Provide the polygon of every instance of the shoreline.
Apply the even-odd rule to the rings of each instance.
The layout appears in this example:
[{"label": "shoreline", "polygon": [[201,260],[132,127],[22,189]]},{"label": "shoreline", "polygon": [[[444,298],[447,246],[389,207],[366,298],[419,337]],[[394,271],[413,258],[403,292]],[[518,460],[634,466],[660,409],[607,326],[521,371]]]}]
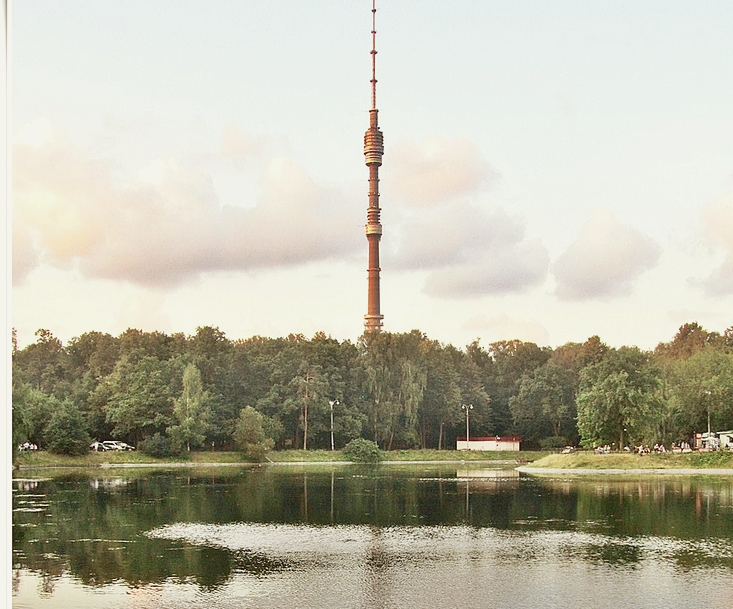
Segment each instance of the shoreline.
[{"label": "shoreline", "polygon": [[91,465],[33,465],[23,464],[13,466],[13,471],[43,469],[77,469],[158,468],[162,469],[171,468],[221,467],[245,467],[249,468],[267,466],[321,466],[332,465],[336,466],[357,465],[427,465],[448,464],[461,465],[470,464],[516,466],[518,461],[496,460],[424,460],[420,461],[402,460],[392,460],[368,464],[349,461],[290,461],[248,462],[192,462],[148,463],[111,463],[107,462]]},{"label": "shoreline", "polygon": [[[733,476],[733,468],[579,468],[533,467],[529,465],[517,465],[517,461],[497,460],[451,460],[395,461],[391,460],[377,463],[372,465],[471,465],[469,464],[503,466],[530,475],[627,475],[700,475]],[[213,468],[232,467],[249,468],[279,466],[334,466],[365,465],[349,461],[272,461],[259,463],[237,462],[182,462],[160,463],[102,463],[95,465],[20,465],[14,467],[14,471],[46,469],[136,469],[177,469],[215,467]]]},{"label": "shoreline", "polygon": [[585,475],[621,475],[625,474],[632,475],[642,475],[646,474],[663,475],[702,475],[733,476],[733,469],[713,468],[629,468],[629,469],[617,468],[542,468],[527,466],[520,466],[516,468],[519,472],[535,475],[539,474],[562,475],[570,475],[574,474]]}]

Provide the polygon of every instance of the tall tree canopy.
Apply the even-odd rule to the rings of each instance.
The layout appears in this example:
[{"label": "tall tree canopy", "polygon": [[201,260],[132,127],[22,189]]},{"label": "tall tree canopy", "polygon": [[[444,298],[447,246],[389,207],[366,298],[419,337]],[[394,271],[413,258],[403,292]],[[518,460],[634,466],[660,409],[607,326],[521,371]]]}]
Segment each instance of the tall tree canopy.
[{"label": "tall tree canopy", "polygon": [[404,333],[366,333],[356,344],[336,340],[319,331],[310,339],[299,333],[277,338],[257,336],[232,341],[217,327],[200,326],[192,336],[129,329],[116,337],[93,330],[72,339],[65,345],[47,329],[38,330],[35,342],[21,349],[13,342],[13,440],[47,444],[46,425],[59,404],[72,405],[82,427],[95,439],[117,439],[154,446],[234,448],[243,410],[249,407],[261,415],[266,435],[279,448],[320,448],[343,447],[355,438],[371,439],[383,448],[451,448],[465,432],[464,404],[471,405],[471,436],[520,434],[526,448],[577,442],[580,437],[585,445],[691,441],[695,432],[713,430],[733,429],[733,363],[733,326],[721,333],[709,332],[694,322],[681,326],[672,340],[647,353],[634,347],[610,348],[598,336],[552,349],[517,340],[497,341],[484,348],[477,340],[461,349],[432,340],[418,330]]}]

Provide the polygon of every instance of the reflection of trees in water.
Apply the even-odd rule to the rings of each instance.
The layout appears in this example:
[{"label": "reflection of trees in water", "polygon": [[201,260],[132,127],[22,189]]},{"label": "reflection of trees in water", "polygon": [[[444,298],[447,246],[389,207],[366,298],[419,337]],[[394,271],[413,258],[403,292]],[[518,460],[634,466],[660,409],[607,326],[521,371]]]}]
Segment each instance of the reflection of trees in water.
[{"label": "reflection of trees in water", "polygon": [[576,485],[578,500],[577,520],[581,528],[586,523],[599,523],[607,534],[614,536],[655,535],[687,539],[714,537],[730,538],[731,534],[733,491],[729,480],[713,479],[644,477],[639,479],[627,480],[580,481]]},{"label": "reflection of trees in water", "polygon": [[[733,536],[733,487],[729,479],[671,478],[544,480],[453,471],[429,472],[415,469],[347,467],[308,471],[267,468],[216,474],[187,471],[124,478],[108,476],[95,482],[84,476],[59,477],[29,486],[26,481],[16,483],[13,518],[13,567],[41,573],[44,593],[52,594],[56,580],[69,571],[86,585],[99,586],[121,581],[137,586],[174,579],[189,580],[209,591],[225,585],[235,572],[262,576],[293,567],[287,562],[264,553],[148,537],[142,533],[169,523],[253,523],[331,525],[369,525],[372,537],[364,558],[370,589],[377,599],[389,582],[389,555],[383,540],[388,527],[457,526],[527,532],[552,530],[590,533],[603,539],[583,542],[584,560],[606,564],[634,565],[644,558],[635,541],[644,535],[682,540],[729,539]],[[733,569],[733,556],[701,553],[682,545],[670,550],[674,562],[683,569],[714,565]]]}]

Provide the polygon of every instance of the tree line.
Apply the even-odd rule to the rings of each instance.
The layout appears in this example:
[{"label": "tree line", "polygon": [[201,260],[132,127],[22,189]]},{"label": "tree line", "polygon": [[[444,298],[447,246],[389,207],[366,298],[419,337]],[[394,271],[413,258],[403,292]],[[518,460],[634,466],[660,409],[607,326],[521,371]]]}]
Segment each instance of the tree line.
[{"label": "tree line", "polygon": [[555,349],[517,340],[494,342],[485,347],[477,340],[462,349],[433,340],[417,330],[405,333],[365,333],[357,342],[339,341],[324,334],[230,340],[217,327],[199,327],[193,336],[129,329],[118,336],[92,331],[73,338],[65,345],[46,328],[36,331],[36,341],[20,350],[13,340],[13,446],[29,441],[54,452],[71,454],[86,453],[92,440],[117,439],[137,446],[150,454],[181,454],[198,449],[242,450],[257,459],[270,449],[342,448],[351,440],[363,437],[385,450],[412,448],[454,448],[456,438],[466,434],[466,405],[470,405],[470,436],[520,435],[523,448],[550,448],[579,443],[587,447],[689,442],[697,431],[733,429],[733,325],[722,333],[707,331],[695,322],[683,325],[670,342],[662,342],[651,352],[632,347],[611,348],[594,335],[582,343],[568,343]]}]

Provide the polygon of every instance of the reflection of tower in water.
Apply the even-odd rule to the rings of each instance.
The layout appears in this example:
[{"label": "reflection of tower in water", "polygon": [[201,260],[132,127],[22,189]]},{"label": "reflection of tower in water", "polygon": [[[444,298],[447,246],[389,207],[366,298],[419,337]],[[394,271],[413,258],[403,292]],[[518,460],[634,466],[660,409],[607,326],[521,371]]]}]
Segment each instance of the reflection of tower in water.
[{"label": "reflection of tower in water", "polygon": [[372,66],[370,122],[369,127],[364,136],[364,146],[365,162],[369,170],[369,188],[366,233],[368,244],[368,311],[364,320],[365,331],[381,331],[383,316],[380,311],[380,267],[379,248],[382,232],[382,226],[380,222],[379,191],[379,168],[382,163],[382,157],[384,150],[383,135],[378,126],[378,112],[376,105],[376,0],[373,0],[372,17]]},{"label": "reflection of tower in water", "polygon": [[393,558],[385,544],[383,527],[373,526],[370,529],[370,537],[367,543],[365,566],[365,584],[364,592],[367,596],[371,607],[386,607],[393,596],[394,583],[392,579],[394,575],[393,570]]}]

